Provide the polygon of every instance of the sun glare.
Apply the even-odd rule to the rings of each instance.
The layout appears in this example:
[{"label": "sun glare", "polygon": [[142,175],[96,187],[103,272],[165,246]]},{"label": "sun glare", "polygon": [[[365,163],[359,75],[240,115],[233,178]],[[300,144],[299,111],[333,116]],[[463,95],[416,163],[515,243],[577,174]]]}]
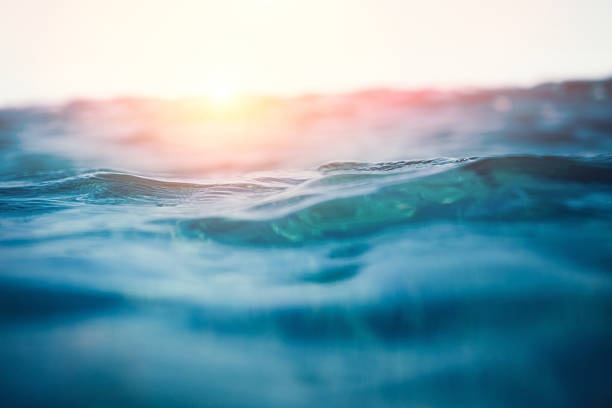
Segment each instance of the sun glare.
[{"label": "sun glare", "polygon": [[233,102],[236,95],[235,90],[230,86],[232,85],[222,82],[216,82],[210,91],[209,97],[212,102],[217,105],[222,106],[226,106]]}]

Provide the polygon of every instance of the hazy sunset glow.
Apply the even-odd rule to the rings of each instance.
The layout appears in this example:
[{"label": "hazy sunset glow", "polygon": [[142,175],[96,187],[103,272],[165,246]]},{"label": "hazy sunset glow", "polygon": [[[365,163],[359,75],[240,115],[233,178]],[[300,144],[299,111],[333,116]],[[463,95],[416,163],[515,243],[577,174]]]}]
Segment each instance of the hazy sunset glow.
[{"label": "hazy sunset glow", "polygon": [[333,92],[384,86],[399,87],[532,84],[538,81],[571,77],[601,77],[612,71],[611,27],[612,3],[606,0],[565,0],[553,2],[542,0],[444,2],[439,0],[427,2],[382,0],[240,1],[50,0],[4,1],[0,2],[0,75],[3,84],[0,103],[65,100],[76,97],[109,97],[129,95],[164,97],[211,97],[221,101],[236,93],[291,94],[309,92]]}]

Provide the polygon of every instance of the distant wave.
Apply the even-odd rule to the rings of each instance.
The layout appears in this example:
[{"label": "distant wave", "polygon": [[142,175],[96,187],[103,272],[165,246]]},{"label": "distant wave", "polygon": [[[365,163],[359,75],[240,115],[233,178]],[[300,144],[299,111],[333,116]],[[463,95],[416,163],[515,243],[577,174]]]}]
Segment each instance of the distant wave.
[{"label": "distant wave", "polygon": [[[505,221],[534,220],[558,217],[592,216],[598,213],[605,214],[612,191],[612,160],[607,156],[588,158],[521,156],[461,159],[440,159],[378,163],[335,162],[320,166],[310,179],[282,178],[260,178],[250,181],[203,184],[162,180],[109,171],[87,171],[74,176],[21,185],[0,187],[0,202],[5,210],[13,203],[16,209],[26,201],[35,199],[35,204],[61,207],[77,202],[105,205],[138,204],[161,206],[175,206],[185,202],[197,209],[198,203],[210,205],[205,210],[214,214],[205,218],[165,220],[176,223],[186,236],[218,240],[227,243],[250,245],[299,245],[305,242],[366,234],[392,225],[440,220],[458,221]],[[242,204],[241,211],[231,216],[223,216],[223,202],[237,198]]]},{"label": "distant wave", "polygon": [[[355,194],[343,190],[343,197],[336,197],[327,192],[316,198],[310,195],[296,197],[307,203],[316,201],[312,204],[302,205],[279,217],[259,219],[240,219],[212,217],[180,221],[181,231],[190,236],[217,240],[227,243],[247,245],[300,245],[306,242],[356,236],[373,232],[394,225],[446,220],[455,222],[488,221],[507,222],[552,219],[559,217],[579,217],[608,216],[609,204],[612,200],[612,162],[607,158],[585,160],[560,157],[498,157],[453,161],[456,165],[440,173],[407,179],[384,179],[378,187],[373,180],[372,191],[361,194],[361,185],[355,186]],[[379,170],[400,169],[412,164],[400,163],[360,164],[335,163],[321,168],[325,171],[341,169],[346,172],[358,171],[373,175]],[[355,179],[336,179],[328,175],[316,181],[344,189],[343,184],[351,184]],[[269,201],[268,206],[296,206],[296,200]]]}]

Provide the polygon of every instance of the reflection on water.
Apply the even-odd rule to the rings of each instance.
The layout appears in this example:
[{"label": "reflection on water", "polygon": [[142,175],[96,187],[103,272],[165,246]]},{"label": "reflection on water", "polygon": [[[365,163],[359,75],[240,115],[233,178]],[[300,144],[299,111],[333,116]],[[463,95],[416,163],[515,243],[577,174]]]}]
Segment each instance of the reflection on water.
[{"label": "reflection on water", "polygon": [[465,92],[417,92],[373,91],[341,96],[312,96],[290,99],[249,99],[221,112],[196,101],[125,100],[74,103],[61,107],[0,110],[0,236],[0,395],[7,406],[187,406],[604,406],[612,400],[608,385],[611,341],[612,189],[612,81],[547,84],[528,90],[511,89]]}]

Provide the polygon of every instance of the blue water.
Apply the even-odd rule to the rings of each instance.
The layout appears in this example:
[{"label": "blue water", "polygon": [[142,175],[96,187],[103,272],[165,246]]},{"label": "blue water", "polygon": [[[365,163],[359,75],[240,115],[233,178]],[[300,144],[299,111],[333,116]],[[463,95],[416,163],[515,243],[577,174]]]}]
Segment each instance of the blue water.
[{"label": "blue water", "polygon": [[7,108],[0,111],[0,400],[7,406],[341,406],[558,407],[611,405],[612,313],[612,81],[549,83],[530,89],[406,92],[383,90],[336,96],[254,100],[235,110],[216,110],[199,102],[134,99],[74,102],[66,105]]}]

